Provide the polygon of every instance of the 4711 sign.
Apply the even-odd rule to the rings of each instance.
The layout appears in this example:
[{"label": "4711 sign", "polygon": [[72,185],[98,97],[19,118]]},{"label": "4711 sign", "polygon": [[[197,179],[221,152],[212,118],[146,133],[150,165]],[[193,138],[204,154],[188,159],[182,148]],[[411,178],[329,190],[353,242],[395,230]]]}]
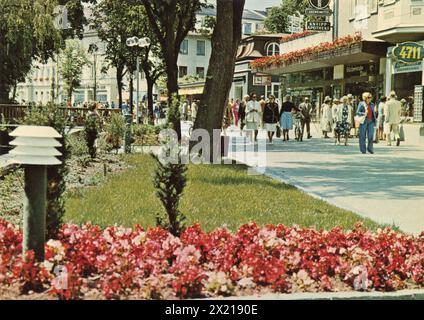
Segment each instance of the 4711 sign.
[{"label": "4711 sign", "polygon": [[413,42],[404,42],[406,43],[398,44],[393,50],[393,54],[397,59],[397,60],[402,62],[405,63],[415,63],[424,59],[424,46],[420,44]]}]

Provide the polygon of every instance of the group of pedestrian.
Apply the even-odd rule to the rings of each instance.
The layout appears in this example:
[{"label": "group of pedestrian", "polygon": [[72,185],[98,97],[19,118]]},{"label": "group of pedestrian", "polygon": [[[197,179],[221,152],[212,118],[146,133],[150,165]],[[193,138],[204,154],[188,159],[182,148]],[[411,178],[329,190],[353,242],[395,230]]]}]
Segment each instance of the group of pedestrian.
[{"label": "group of pedestrian", "polygon": [[181,115],[181,119],[184,121],[190,121],[194,122],[197,116],[198,108],[200,101],[196,99],[193,99],[191,103],[187,100],[182,103],[180,111]]},{"label": "group of pedestrian", "polygon": [[[388,98],[382,96],[377,106],[374,104],[372,94],[368,92],[363,92],[362,99],[358,104],[352,94],[344,95],[341,99],[326,97],[320,109],[320,126],[324,139],[330,139],[329,134],[333,133],[335,145],[348,145],[349,138],[358,137],[360,150],[362,154],[374,153],[374,143],[385,139],[390,147],[393,136],[398,147],[401,140],[399,126],[402,114],[402,103],[397,100],[396,93],[392,91]],[[284,101],[280,106],[275,96],[271,95],[266,99],[262,95],[259,99],[257,93],[253,92],[242,99],[230,99],[225,109],[222,126],[225,136],[227,129],[231,126],[240,127],[240,135],[246,134],[252,143],[257,143],[260,128],[267,132],[267,140],[271,145],[276,137],[286,141],[290,141],[290,133],[294,128],[296,140],[303,141],[306,132],[307,139],[312,139],[311,130],[312,117],[315,110],[308,96],[297,106],[290,95],[285,96]]]},{"label": "group of pedestrian", "polygon": [[293,130],[294,122],[293,118],[299,114],[301,117],[301,122],[298,127],[301,127],[302,134],[300,139],[302,139],[305,126],[308,134],[308,138],[312,138],[310,131],[312,105],[307,98],[299,107],[296,107],[292,101],[290,96],[286,96],[284,103],[280,106],[275,96],[271,95],[266,99],[263,95],[258,99],[257,94],[253,92],[249,95],[244,96],[241,101],[231,99],[228,104],[224,112],[223,123],[223,127],[224,135],[226,135],[226,129],[232,125],[239,126],[241,136],[245,131],[251,142],[256,143],[258,137],[259,129],[263,128],[267,133],[269,143],[273,143],[274,136],[280,137],[282,132],[284,142],[289,140],[289,132]]},{"label": "group of pedestrian", "polygon": [[401,120],[402,110],[402,103],[397,100],[396,92],[392,91],[389,97],[382,97],[378,105],[374,105],[372,93],[364,92],[362,96],[362,101],[355,107],[352,94],[345,96],[341,99],[332,99],[329,96],[325,97],[324,102],[321,108],[321,128],[324,138],[329,138],[328,134],[333,131],[335,139],[335,144],[340,145],[342,137],[344,138],[344,145],[347,146],[349,137],[354,137],[359,129],[359,145],[361,153],[366,154],[367,152],[374,155],[374,143],[387,139],[387,145],[391,147],[392,135],[396,141],[396,146],[400,145],[399,125]]},{"label": "group of pedestrian", "polygon": [[350,95],[342,97],[341,99],[332,99],[328,96],[324,99],[324,103],[321,108],[321,129],[323,133],[323,138],[328,139],[329,137],[327,133],[334,132],[335,144],[340,145],[342,137],[344,138],[344,145],[347,146],[353,124],[353,114],[354,110],[353,103],[353,97]]}]

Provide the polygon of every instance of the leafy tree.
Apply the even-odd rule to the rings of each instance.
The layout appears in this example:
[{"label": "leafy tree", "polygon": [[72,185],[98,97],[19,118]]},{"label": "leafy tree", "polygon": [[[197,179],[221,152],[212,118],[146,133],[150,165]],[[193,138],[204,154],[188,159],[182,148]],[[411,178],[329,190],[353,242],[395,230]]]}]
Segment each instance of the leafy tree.
[{"label": "leafy tree", "polygon": [[[87,21],[84,15],[84,3],[96,3],[97,0],[0,0],[0,102],[9,102],[9,94],[16,86],[19,82],[23,82],[30,71],[34,60],[45,62],[54,56],[64,44],[63,39],[77,37],[82,38],[84,27]],[[54,24],[55,14],[55,9],[58,5],[65,5],[68,10],[68,19],[72,28],[65,30],[57,30]]]},{"label": "leafy tree", "polygon": [[0,102],[9,102],[9,94],[12,88],[20,82],[24,81],[26,76],[31,69],[33,59],[37,59],[45,61],[56,52],[60,43],[61,36],[59,31],[55,29],[54,24],[53,13],[57,3],[56,0],[0,0]]},{"label": "leafy tree", "polygon": [[[156,37],[161,47],[162,57],[164,61],[167,75],[167,87],[169,102],[173,96],[178,97],[178,71],[177,62],[181,44],[191,30],[195,30],[196,20],[196,13],[208,4],[206,0],[167,0],[161,1],[137,0],[144,5],[150,26]],[[179,105],[172,103],[169,107],[168,120],[171,124],[181,139],[181,127],[180,120]],[[170,109],[175,108],[175,110]]]},{"label": "leafy tree", "polygon": [[[163,74],[164,70],[163,65],[159,59],[155,58],[159,55],[160,49],[157,45],[157,40],[148,23],[144,7],[138,0],[105,0],[100,2],[95,6],[94,15],[92,22],[98,33],[99,38],[106,43],[106,49],[105,58],[109,63],[107,68],[112,67],[116,68],[119,96],[119,105],[122,105],[122,100],[123,78],[128,73],[132,74],[136,69],[136,57],[139,56],[142,70],[145,74],[148,87],[148,96],[149,114],[153,119],[153,87],[159,76]],[[147,48],[142,49],[137,47],[129,48],[126,43],[127,39],[134,36],[139,38],[148,37],[151,41],[151,45]]]},{"label": "leafy tree", "polygon": [[65,88],[68,97],[68,101],[71,101],[73,92],[75,88],[79,86],[81,82],[81,77],[85,66],[90,64],[86,53],[84,49],[80,44],[79,40],[67,40],[65,49],[61,51],[59,58],[61,62],[59,71],[65,83]]},{"label": "leafy tree", "polygon": [[289,31],[289,25],[288,16],[293,15],[299,12],[303,15],[310,2],[307,0],[283,0],[281,5],[277,7],[271,8],[265,21],[265,26],[268,31],[272,33],[285,33]]}]

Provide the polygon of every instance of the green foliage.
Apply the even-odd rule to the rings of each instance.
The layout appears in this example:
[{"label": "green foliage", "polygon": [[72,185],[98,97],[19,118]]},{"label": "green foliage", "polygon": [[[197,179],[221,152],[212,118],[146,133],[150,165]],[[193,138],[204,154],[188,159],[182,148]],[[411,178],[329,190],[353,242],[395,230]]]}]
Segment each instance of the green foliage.
[{"label": "green foliage", "polygon": [[157,165],[153,182],[156,189],[156,193],[167,213],[167,222],[162,216],[157,215],[156,219],[157,221],[157,225],[170,231],[173,235],[178,236],[184,230],[186,217],[179,211],[179,205],[182,194],[186,185],[186,176],[187,166],[179,163],[175,164],[169,163],[163,164],[156,155],[151,154]]},{"label": "green foliage", "polygon": [[109,122],[105,124],[106,138],[107,142],[112,145],[113,149],[117,149],[121,146],[123,138],[125,131],[125,121],[122,115],[120,114],[114,113],[111,117]]},{"label": "green foliage", "polygon": [[203,18],[201,23],[200,28],[198,28],[197,32],[207,38],[210,39],[212,36],[213,31],[216,25],[216,17],[211,16],[207,16]]},{"label": "green foliage", "polygon": [[96,149],[95,142],[98,137],[98,135],[100,128],[101,123],[100,122],[100,118],[96,112],[89,112],[89,113],[86,117],[84,124],[85,139],[88,150],[91,158],[94,159],[96,156]]},{"label": "green foliage", "polygon": [[75,158],[77,159],[77,163],[82,167],[87,167],[91,159],[89,155],[89,149],[87,145],[86,140],[85,133],[83,132],[76,135],[70,135],[66,136],[66,142],[69,147],[70,155]]},{"label": "green foliage", "polygon": [[38,59],[45,61],[54,54],[60,46],[61,36],[59,31],[55,29],[53,21],[53,12],[57,2],[56,0],[0,0],[0,102],[7,102],[9,98],[9,93],[14,86],[19,82],[24,81],[26,76],[31,69],[33,59]]},{"label": "green foliage", "polygon": [[137,145],[158,145],[160,144],[159,139],[159,135],[160,131],[165,129],[168,127],[166,126],[155,126],[147,124],[141,124],[139,125],[133,125],[132,128],[132,136],[134,137],[136,146]]},{"label": "green foliage", "polygon": [[86,53],[78,40],[66,40],[66,48],[62,50],[59,57],[60,61],[60,65],[59,72],[65,83],[65,88],[69,101],[71,100],[74,89],[80,85],[84,66],[91,64]]},{"label": "green foliage", "polygon": [[[47,219],[46,224],[47,232],[47,236],[54,239],[61,224],[65,211],[64,194],[66,190],[66,186],[65,179],[69,171],[66,161],[70,156],[70,149],[67,139],[63,138],[59,140],[62,144],[62,148],[58,148],[62,155],[60,158],[62,165],[48,167],[47,172],[48,185],[47,196]],[[66,128],[68,124],[66,118],[56,105],[52,104],[48,104],[47,106],[31,107],[26,113],[26,115],[22,122],[23,124],[27,125],[50,126],[57,130],[63,137],[66,137]]]},{"label": "green foliage", "polygon": [[177,95],[175,93],[170,100],[168,107],[167,121],[169,125],[170,128],[177,131],[178,129],[179,128],[175,128],[175,123],[179,124],[180,122],[181,117],[180,112],[180,102]]},{"label": "green foliage", "polygon": [[275,7],[270,10],[267,17],[265,21],[265,26],[268,31],[272,33],[285,33],[289,32],[289,26],[288,15],[294,15],[298,12],[303,15],[305,13],[305,9],[309,6],[309,0],[284,0],[279,7]]},{"label": "green foliage", "polygon": [[195,83],[200,81],[200,78],[196,75],[186,75],[186,76],[179,78],[178,83],[181,84],[186,84]]}]

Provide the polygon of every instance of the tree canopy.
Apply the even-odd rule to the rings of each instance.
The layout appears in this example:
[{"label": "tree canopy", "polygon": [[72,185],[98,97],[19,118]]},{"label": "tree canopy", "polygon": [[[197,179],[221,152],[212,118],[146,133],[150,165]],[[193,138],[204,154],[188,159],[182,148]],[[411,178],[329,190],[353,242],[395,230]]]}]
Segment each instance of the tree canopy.
[{"label": "tree canopy", "polygon": [[70,102],[74,89],[80,85],[84,66],[91,64],[88,59],[87,55],[84,49],[81,45],[79,41],[75,40],[67,40],[65,49],[62,50],[60,54],[60,67],[59,71],[65,83],[65,88],[68,98]]},{"label": "tree canopy", "polygon": [[305,13],[305,9],[309,6],[308,0],[283,0],[281,5],[277,7],[271,8],[265,21],[265,26],[268,31],[272,33],[285,33],[289,31],[289,23],[288,16],[296,14],[298,12],[303,15]]},{"label": "tree canopy", "polygon": [[57,4],[55,0],[16,0],[12,3],[8,0],[0,0],[0,102],[5,102],[9,100],[9,91],[19,82],[25,80],[25,77],[31,69],[33,59],[46,60],[57,50],[60,43],[61,36],[59,31],[55,29],[54,25],[53,12]]},{"label": "tree canopy", "polygon": [[[9,94],[11,90],[17,83],[25,81],[25,77],[30,71],[35,60],[46,62],[49,58],[53,57],[64,44],[63,39],[70,37],[77,36],[82,37],[84,24],[86,23],[86,19],[84,15],[84,3],[95,3],[95,0],[0,0],[0,102],[9,102]],[[54,26],[55,14],[55,8],[59,5],[65,5],[68,9],[68,17],[71,25],[71,29],[65,30],[59,30]]]}]

